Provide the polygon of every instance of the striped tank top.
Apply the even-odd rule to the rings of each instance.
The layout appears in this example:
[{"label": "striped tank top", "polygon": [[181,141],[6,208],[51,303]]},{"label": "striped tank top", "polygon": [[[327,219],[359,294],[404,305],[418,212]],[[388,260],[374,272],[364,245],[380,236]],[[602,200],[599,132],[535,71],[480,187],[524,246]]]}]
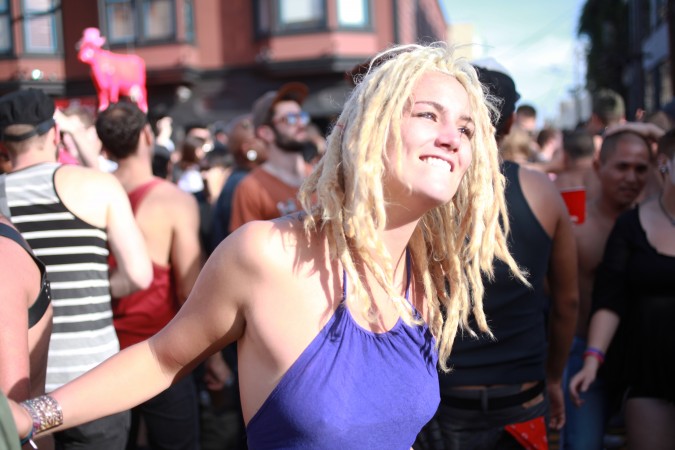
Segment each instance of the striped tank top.
[{"label": "striped tank top", "polygon": [[63,204],[54,187],[54,176],[61,164],[55,163],[41,163],[6,175],[6,192],[12,221],[32,248],[36,256],[46,265],[48,278],[51,283],[53,311],[53,330],[49,348],[46,391],[50,392],[92,368],[119,351],[119,345],[112,321],[111,301],[107,258],[108,254],[106,231],[89,224],[76,216]]}]

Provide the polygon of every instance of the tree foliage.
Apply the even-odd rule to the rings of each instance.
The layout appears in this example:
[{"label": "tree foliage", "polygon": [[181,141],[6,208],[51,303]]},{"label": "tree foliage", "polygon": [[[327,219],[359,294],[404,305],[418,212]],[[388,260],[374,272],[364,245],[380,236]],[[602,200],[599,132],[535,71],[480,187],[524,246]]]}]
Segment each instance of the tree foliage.
[{"label": "tree foliage", "polygon": [[579,36],[587,36],[589,43],[586,56],[587,62],[587,73],[586,77],[587,87],[591,92],[601,88],[610,88],[624,95],[626,91],[622,81],[623,70],[629,63],[629,37],[628,33],[629,13],[628,5],[626,0],[586,0],[579,22],[578,31]]}]

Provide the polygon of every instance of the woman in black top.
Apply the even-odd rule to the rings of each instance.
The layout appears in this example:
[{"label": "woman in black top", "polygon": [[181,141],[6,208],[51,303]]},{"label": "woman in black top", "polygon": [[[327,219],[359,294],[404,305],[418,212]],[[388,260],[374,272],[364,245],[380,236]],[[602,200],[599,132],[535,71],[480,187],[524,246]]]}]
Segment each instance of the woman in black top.
[{"label": "woman in black top", "polygon": [[588,343],[583,369],[571,380],[570,388],[573,398],[579,403],[578,392],[585,391],[595,378],[599,367],[604,359],[604,353],[615,335],[620,322],[625,333],[626,357],[625,365],[628,387],[625,413],[629,448],[673,448],[675,444],[675,335],[673,328],[675,313],[675,129],[660,138],[658,146],[657,166],[662,182],[660,193],[619,217],[608,240],[603,259],[597,275],[593,297],[595,312],[591,320]]}]

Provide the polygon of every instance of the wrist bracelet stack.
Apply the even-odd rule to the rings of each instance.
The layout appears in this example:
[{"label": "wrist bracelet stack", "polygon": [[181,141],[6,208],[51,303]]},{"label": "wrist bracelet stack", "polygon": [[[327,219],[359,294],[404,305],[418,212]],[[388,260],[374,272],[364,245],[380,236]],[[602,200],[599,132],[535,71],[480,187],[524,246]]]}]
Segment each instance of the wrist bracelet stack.
[{"label": "wrist bracelet stack", "polygon": [[61,408],[57,401],[47,394],[39,397],[21,402],[20,405],[28,412],[32,419],[33,425],[29,435],[21,440],[22,445],[30,442],[33,447],[37,448],[32,440],[33,436],[50,429],[58,426],[63,423],[63,416]]},{"label": "wrist bracelet stack", "polygon": [[588,346],[590,347],[587,347],[583,355],[584,359],[588,356],[595,358],[599,363],[601,365],[604,363],[605,359],[605,353],[602,351],[596,348],[592,347]]}]

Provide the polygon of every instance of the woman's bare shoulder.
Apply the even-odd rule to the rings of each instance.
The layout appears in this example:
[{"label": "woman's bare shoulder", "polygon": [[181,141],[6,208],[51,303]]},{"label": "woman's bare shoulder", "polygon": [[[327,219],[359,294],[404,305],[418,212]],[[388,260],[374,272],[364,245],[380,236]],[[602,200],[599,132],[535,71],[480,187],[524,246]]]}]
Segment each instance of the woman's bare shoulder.
[{"label": "woman's bare shoulder", "polygon": [[288,218],[283,218],[278,220],[266,221],[253,221],[243,225],[225,239],[217,248],[212,256],[219,259],[225,267],[236,267],[240,270],[244,270],[251,275],[276,271],[292,271],[292,263],[302,253],[307,241],[301,222]]}]

